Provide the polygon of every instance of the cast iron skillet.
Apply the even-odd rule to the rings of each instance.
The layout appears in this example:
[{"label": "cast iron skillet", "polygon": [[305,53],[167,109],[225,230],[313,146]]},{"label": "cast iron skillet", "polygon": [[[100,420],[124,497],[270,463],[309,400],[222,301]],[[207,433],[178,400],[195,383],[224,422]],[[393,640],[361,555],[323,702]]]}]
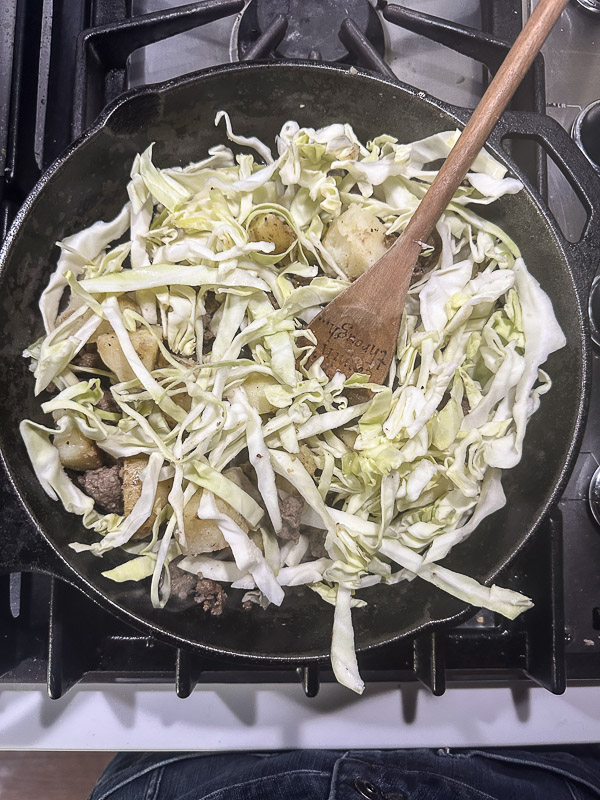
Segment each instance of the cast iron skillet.
[{"label": "cast iron skillet", "polygon": [[[235,131],[271,142],[284,121],[291,119],[316,128],[335,121],[349,122],[363,141],[384,131],[408,142],[463,123],[467,114],[408,86],[339,67],[293,62],[282,65],[252,64],[216,68],[125,95],[110,106],[97,122],[44,174],[19,213],[0,255],[0,352],[1,412],[0,447],[12,482],[39,531],[49,544],[48,561],[37,566],[57,572],[104,606],[137,627],[170,642],[210,653],[276,661],[310,661],[326,657],[330,646],[332,611],[311,590],[296,589],[278,610],[243,612],[235,595],[223,615],[216,619],[171,600],[163,611],[151,608],[147,584],[114,584],[99,575],[122,557],[110,552],[102,561],[88,554],[75,554],[67,544],[83,537],[80,520],[49,499],[37,483],[18,432],[18,423],[25,417],[42,421],[38,400],[33,397],[33,379],[20,353],[43,332],[37,302],[58,257],[53,243],[96,220],[113,218],[127,198],[125,189],[133,156],[155,141],[154,157],[158,166],[183,165],[203,157],[210,146],[226,141],[222,127],[216,130],[212,122],[219,108],[229,111]],[[569,344],[546,364],[555,384],[528,428],[522,463],[504,476],[507,506],[483,522],[475,535],[453,550],[444,563],[488,584],[529,539],[565,486],[582,433],[589,381],[588,350],[584,309],[587,291],[596,268],[594,249],[600,239],[598,188],[587,163],[559,125],[539,114],[504,115],[488,146],[520,178],[501,147],[505,135],[535,138],[576,176],[575,187],[591,215],[582,241],[576,247],[567,242],[531,188],[503,199],[486,212],[518,241],[531,273],[539,279],[550,296]],[[390,587],[373,587],[364,593],[369,605],[354,614],[357,649],[362,650],[459,618],[466,606],[425,583],[417,580]]]}]

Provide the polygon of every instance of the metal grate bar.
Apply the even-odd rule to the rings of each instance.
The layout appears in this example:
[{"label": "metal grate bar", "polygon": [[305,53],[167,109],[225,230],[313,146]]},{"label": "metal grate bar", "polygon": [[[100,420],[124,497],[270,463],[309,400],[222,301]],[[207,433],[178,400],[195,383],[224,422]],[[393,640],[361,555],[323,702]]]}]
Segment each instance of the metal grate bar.
[{"label": "metal grate bar", "polygon": [[530,547],[523,555],[522,562],[528,573],[528,589],[532,594],[535,605],[527,614],[524,620],[527,632],[527,674],[538,684],[555,694],[562,694],[566,689],[565,626],[563,572],[562,523],[560,513],[557,509],[536,538],[535,549]]},{"label": "metal grate bar", "polygon": [[99,663],[99,653],[97,649],[96,620],[101,612],[97,606],[82,596],[78,590],[61,580],[53,578],[51,587],[48,640],[47,690],[51,699],[58,699],[83,678],[86,673],[94,670]]},{"label": "metal grate bar", "polygon": [[[444,19],[419,12],[395,4],[379,3],[382,14],[387,21],[437,42],[453,50],[478,61],[487,68],[487,78],[494,75],[515,38],[522,27],[522,0],[510,0],[500,5],[490,0],[481,0],[483,30],[459,25]],[[521,110],[545,112],[545,69],[543,56],[539,54],[518,88],[509,106],[511,110]],[[545,155],[539,145],[529,142],[513,142],[506,148],[544,198],[547,194],[547,167]]]},{"label": "metal grate bar", "polygon": [[256,41],[243,55],[240,60],[245,61],[257,60],[267,56],[274,50],[281,41],[286,32],[288,25],[286,18],[282,15],[277,15],[267,28],[259,37]]},{"label": "metal grate bar", "polygon": [[[31,51],[36,52],[40,46],[40,36],[41,0],[23,0],[12,7],[9,3],[6,29],[2,27],[0,54],[0,63],[2,94],[0,106],[4,109],[0,138],[2,169],[0,176],[1,224],[0,235],[3,240],[14,214],[38,176],[38,169],[32,156],[33,150],[32,134],[35,124],[35,105],[25,101],[30,97],[35,96],[37,76],[36,59],[30,57]],[[3,34],[10,35],[12,28],[13,42],[11,47]]]},{"label": "metal grate bar", "polygon": [[320,668],[318,663],[312,663],[298,669],[305,695],[309,698],[313,698],[317,696],[320,688]]},{"label": "metal grate bar", "polygon": [[138,49],[238,12],[243,8],[243,0],[204,0],[200,2],[163,11],[137,16],[121,22],[84,30],[78,38],[73,105],[72,136],[77,138],[108,102],[126,89],[126,63],[131,53]]},{"label": "metal grate bar", "polygon": [[[389,4],[382,9],[382,14],[386,20],[403,28],[426,37],[477,61],[486,66],[492,75],[497,71],[512,43],[514,37],[508,38],[501,38],[491,33],[460,25],[397,5]],[[543,56],[539,54],[528,74],[524,79],[511,104],[512,110],[528,110],[545,111],[544,72]],[[493,29],[497,23],[498,15],[483,15]],[[509,12],[503,8],[502,17]]]},{"label": "metal grate bar", "polygon": [[393,4],[385,4],[382,9],[382,15],[388,21],[402,28],[423,36],[484,64],[493,72],[497,70],[509,48],[509,44],[493,35],[474,28],[459,25],[450,21]]},{"label": "metal grate bar", "polygon": [[0,72],[0,108],[4,110],[0,117],[0,203],[4,197],[4,189],[7,177],[5,172],[9,133],[9,110],[11,105],[13,68],[17,9],[17,0],[7,0],[3,13],[3,23],[0,29],[0,64],[2,68]]},{"label": "metal grate bar", "polygon": [[435,632],[422,634],[416,637],[413,642],[414,672],[419,681],[429,689],[434,696],[441,696],[446,690],[446,676],[445,671],[446,667],[444,650],[442,637]]},{"label": "metal grate bar", "polygon": [[[501,5],[493,0],[481,0],[482,27],[507,42],[513,42],[522,28],[523,0],[505,0]],[[511,141],[507,150],[524,171],[533,185],[545,200],[548,195],[547,159],[543,148],[533,141]],[[511,109],[519,111],[535,111],[539,113],[546,113],[545,66],[543,56],[539,54],[511,102]]]},{"label": "metal grate bar", "polygon": [[189,651],[178,648],[176,652],[175,679],[175,683],[176,693],[178,697],[183,699],[189,697],[197,683],[197,678],[194,674],[193,663],[193,656]]},{"label": "metal grate bar", "polygon": [[348,49],[359,61],[364,66],[375,71],[392,80],[396,80],[395,74],[362,32],[353,20],[349,18],[344,20],[341,26],[340,35],[341,40]]},{"label": "metal grate bar", "polygon": [[521,0],[503,0],[500,4],[494,0],[480,0],[482,29],[507,42],[513,42],[523,27],[523,10],[526,3]]},{"label": "metal grate bar", "polygon": [[22,645],[22,639],[19,635],[19,619],[15,617],[13,612],[12,583],[13,575],[0,575],[0,676],[5,675],[23,659]]}]

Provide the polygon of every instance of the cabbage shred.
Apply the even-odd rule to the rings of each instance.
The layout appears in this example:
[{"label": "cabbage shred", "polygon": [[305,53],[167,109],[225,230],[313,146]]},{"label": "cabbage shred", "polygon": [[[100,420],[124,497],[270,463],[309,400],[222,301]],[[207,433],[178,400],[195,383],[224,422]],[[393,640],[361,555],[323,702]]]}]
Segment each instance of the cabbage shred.
[{"label": "cabbage shred", "polygon": [[[494,586],[488,588],[436,564],[482,520],[505,504],[500,471],[519,462],[527,422],[552,384],[540,365],[565,342],[548,297],[529,273],[511,237],[476,213],[475,208],[522,188],[483,150],[436,227],[441,244],[435,267],[410,287],[389,380],[385,386],[371,385],[365,375],[327,377],[318,364],[306,367],[314,342],[304,326],[349,283],[323,239],[330,223],[353,203],[370,210],[392,235],[402,231],[436,173],[427,166],[448,154],[459,132],[444,132],[406,145],[384,134],[363,146],[349,125],[333,124],[316,131],[288,121],[277,136],[275,156],[260,140],[234,135],[228,116],[222,112],[229,140],[246,148],[241,154],[219,144],[202,162],[161,170],[152,163],[152,146],[134,160],[126,205],[112,222],[99,222],[59,243],[62,254],[39,303],[46,333],[28,349],[38,395],[52,383],[59,391],[41,407],[56,416],[55,428],[25,420],[20,428],[37,477],[48,495],[81,517],[91,536],[71,547],[101,555],[119,547],[124,563],[102,574],[115,581],[150,579],[152,603],[162,607],[169,598],[169,562],[186,552],[184,509],[195,496],[200,518],[216,522],[230,550],[183,558],[179,567],[247,590],[246,599],[264,606],[283,602],[284,586],[306,584],[335,608],[331,658],[338,681],[361,693],[363,689],[355,657],[351,610],[366,604],[359,592],[372,585],[421,578],[466,601],[512,618],[533,604],[521,594]],[[130,515],[102,514],[64,471],[52,436],[74,428],[114,458],[147,455],[141,494]],[[104,320],[108,321],[131,368],[133,379],[121,383],[110,370],[76,368],[72,362]],[[302,523],[322,531],[326,556],[312,558],[304,533],[295,544],[281,541],[280,499],[293,490],[305,500]],[[295,241],[283,256],[270,242],[252,241],[248,226],[262,213],[274,213],[292,229]],[[145,366],[130,340],[135,330],[146,330],[157,341],[160,356],[154,369]],[[260,503],[223,472],[243,458],[253,465]],[[145,541],[132,538],[152,513],[157,489],[166,480],[169,494]],[[101,380],[109,377],[118,413],[100,410]],[[347,388],[370,388],[372,400],[350,406]],[[259,409],[246,389],[256,379],[269,412]],[[75,309],[65,320],[57,315],[66,290]],[[238,522],[216,505],[220,497],[239,515]],[[215,339],[204,344],[208,319]],[[211,297],[217,308],[210,318],[205,309]]]}]

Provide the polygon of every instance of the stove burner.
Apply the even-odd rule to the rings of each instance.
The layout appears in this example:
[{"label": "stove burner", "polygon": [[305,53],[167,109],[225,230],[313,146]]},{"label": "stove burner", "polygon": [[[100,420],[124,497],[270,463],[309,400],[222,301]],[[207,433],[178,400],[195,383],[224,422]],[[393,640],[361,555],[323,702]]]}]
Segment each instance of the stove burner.
[{"label": "stove burner", "polygon": [[575,4],[583,10],[589,13],[596,15],[600,15],[600,0],[575,0]]},{"label": "stove burner", "polygon": [[[242,14],[237,31],[236,49],[238,58],[244,60],[269,56],[288,59],[307,58],[332,62],[357,63],[352,53],[355,48],[345,46],[346,37],[340,37],[344,21],[350,19],[362,34],[381,56],[385,52],[383,25],[377,13],[368,0],[332,0],[325,2],[318,0],[250,0]],[[287,28],[282,24],[287,21]]]},{"label": "stove burner", "polygon": [[576,143],[590,162],[596,171],[600,173],[600,100],[596,100],[583,109],[573,123],[572,132],[572,137]]}]

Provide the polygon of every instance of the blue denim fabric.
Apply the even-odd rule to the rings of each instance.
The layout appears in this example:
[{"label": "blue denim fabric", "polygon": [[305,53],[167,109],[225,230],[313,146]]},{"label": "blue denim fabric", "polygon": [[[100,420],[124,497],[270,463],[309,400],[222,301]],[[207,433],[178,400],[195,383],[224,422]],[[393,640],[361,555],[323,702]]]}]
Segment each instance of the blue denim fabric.
[{"label": "blue denim fabric", "polygon": [[589,800],[600,797],[600,756],[597,750],[575,755],[569,752],[509,750],[444,750],[365,751],[334,751],[312,750],[271,753],[209,753],[143,754],[121,753],[109,764],[91,795],[90,800],[304,800],[464,800]]}]

